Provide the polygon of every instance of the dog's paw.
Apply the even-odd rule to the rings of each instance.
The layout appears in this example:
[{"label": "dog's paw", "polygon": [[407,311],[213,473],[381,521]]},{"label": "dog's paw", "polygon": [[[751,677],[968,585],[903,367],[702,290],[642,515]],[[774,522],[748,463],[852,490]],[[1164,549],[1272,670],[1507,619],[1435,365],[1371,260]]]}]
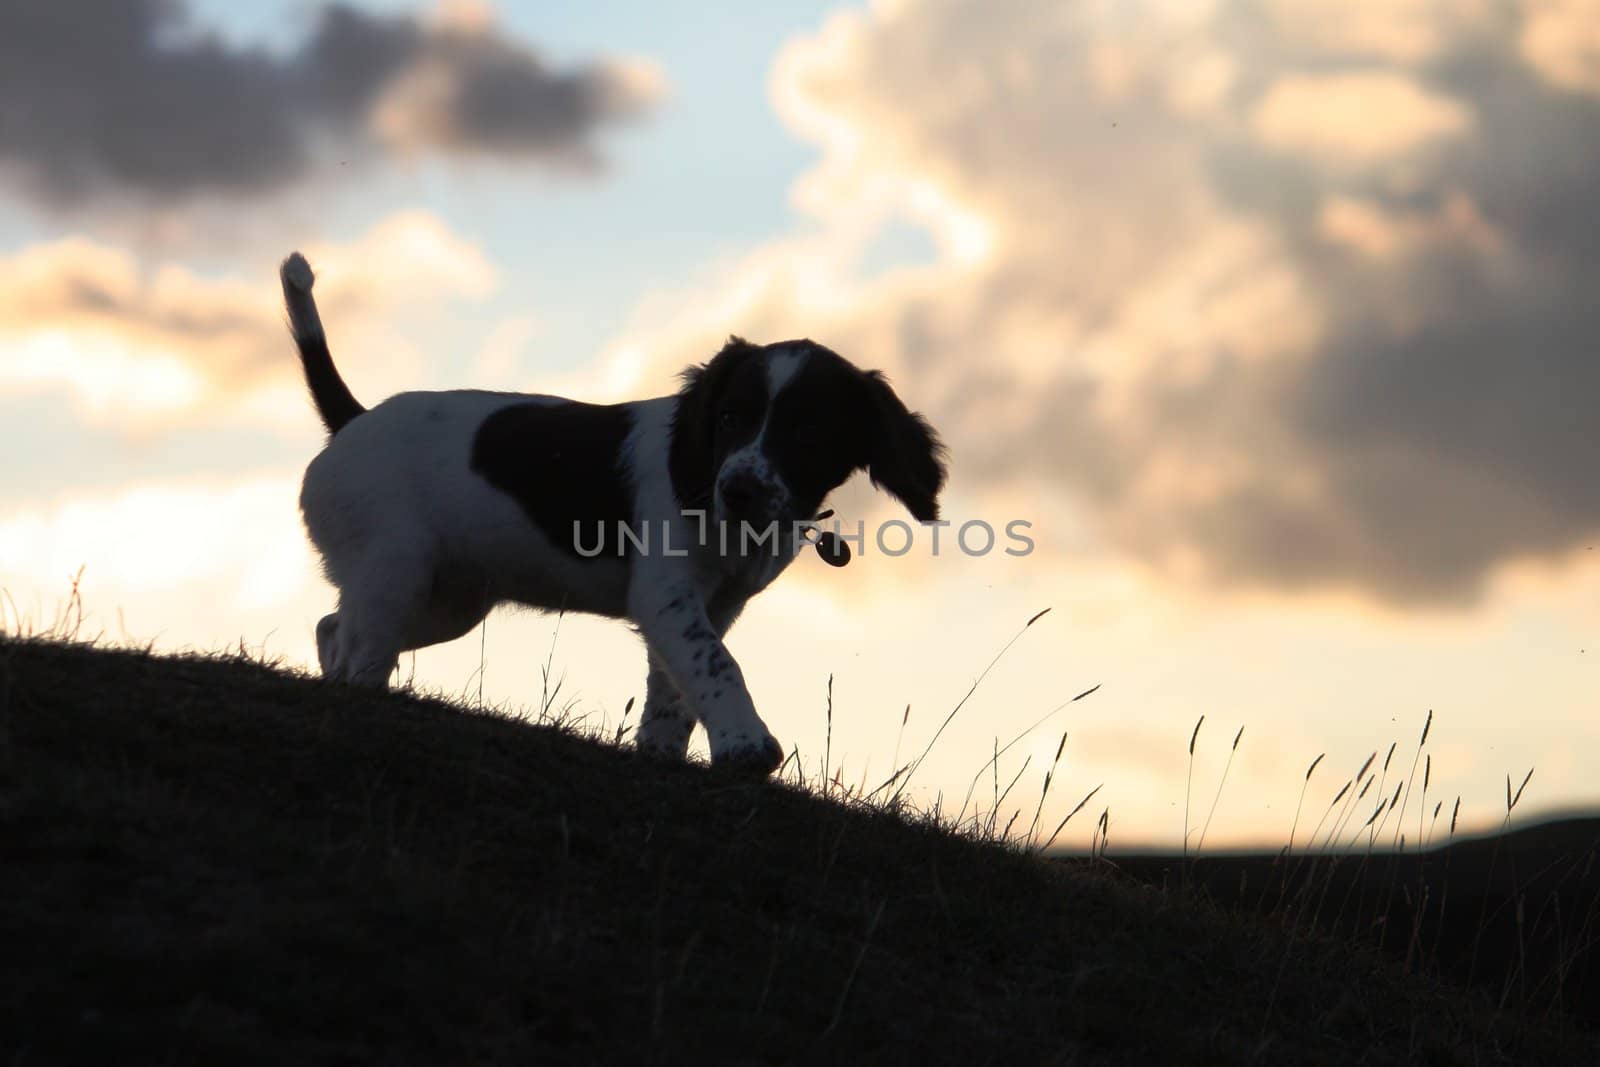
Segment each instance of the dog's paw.
[{"label": "dog's paw", "polygon": [[650,759],[673,762],[684,762],[687,752],[687,738],[681,743],[664,740],[641,738],[636,739],[634,747],[638,753]]},{"label": "dog's paw", "polygon": [[785,760],[783,746],[770,734],[759,735],[741,735],[733,736],[722,750],[713,754],[712,764],[715,769],[765,776],[769,775],[779,768]]},{"label": "dog's paw", "polygon": [[652,713],[648,708],[644,720],[640,724],[635,735],[635,747],[640,753],[656,759],[679,761],[686,759],[694,722],[682,713],[664,712]]}]

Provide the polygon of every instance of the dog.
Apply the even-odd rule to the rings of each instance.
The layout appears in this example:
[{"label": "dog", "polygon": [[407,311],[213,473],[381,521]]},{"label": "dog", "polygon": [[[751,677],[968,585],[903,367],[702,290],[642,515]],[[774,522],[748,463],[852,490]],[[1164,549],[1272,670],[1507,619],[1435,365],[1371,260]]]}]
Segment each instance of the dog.
[{"label": "dog", "polygon": [[783,763],[783,749],[760,718],[724,637],[748,601],[776,578],[808,542],[806,527],[830,493],[860,469],[920,521],[936,521],[946,473],[945,449],[928,421],[905,407],[881,373],[863,370],[810,339],[758,345],[733,336],[713,358],[684,372],[676,394],[606,406],[545,395],[466,390],[400,393],[367,410],[354,396],[335,367],[312,292],[314,275],[304,256],[293,252],[280,268],[291,333],[328,442],[306,469],[300,500],[304,524],[338,596],[337,610],[319,620],[315,636],[323,677],[363,686],[386,687],[402,652],[460,638],[501,603],[629,619],[647,646],[646,698],[635,740],[639,750],[682,760],[697,720],[706,729],[713,766],[768,774]]}]

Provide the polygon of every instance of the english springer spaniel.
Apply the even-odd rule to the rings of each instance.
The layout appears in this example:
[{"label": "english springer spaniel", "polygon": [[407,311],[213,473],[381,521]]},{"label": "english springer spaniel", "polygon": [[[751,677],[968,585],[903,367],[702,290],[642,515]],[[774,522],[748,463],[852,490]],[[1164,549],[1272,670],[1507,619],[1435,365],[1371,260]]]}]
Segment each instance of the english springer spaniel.
[{"label": "english springer spaniel", "polygon": [[647,644],[646,698],[636,736],[639,749],[683,759],[696,720],[706,728],[713,764],[769,773],[782,763],[783,750],[762,721],[723,638],[750,598],[768,585],[802,549],[825,497],[860,468],[921,521],[936,520],[945,471],[939,438],[922,416],[908,411],[879,373],[863,371],[809,339],[759,346],[734,337],[710,362],[687,370],[677,394],[607,406],[548,396],[468,390],[401,393],[368,410],[355,399],[334,365],[311,291],[314,273],[296,252],[283,261],[279,277],[309,390],[330,438],[307,468],[299,501],[307,529],[339,594],[338,608],[315,627],[323,676],[370,687],[387,685],[400,653],[463,636],[501,602],[630,619]]}]

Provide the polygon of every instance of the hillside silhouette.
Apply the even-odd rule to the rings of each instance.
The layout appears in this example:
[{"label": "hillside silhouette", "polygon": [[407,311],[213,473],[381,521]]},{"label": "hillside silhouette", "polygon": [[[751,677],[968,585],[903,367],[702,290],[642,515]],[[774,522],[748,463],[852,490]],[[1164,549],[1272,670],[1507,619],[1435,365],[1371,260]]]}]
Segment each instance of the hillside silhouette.
[{"label": "hillside silhouette", "polygon": [[1181,888],[1223,909],[1257,913],[1290,928],[1372,945],[1410,968],[1474,987],[1496,1004],[1515,1003],[1534,1013],[1565,1013],[1591,1026],[1600,1026],[1600,817],[1581,815],[1548,818],[1500,833],[1467,838],[1425,851],[1319,852],[1288,857],[1280,853],[1219,853],[1186,863],[1181,856],[1153,854],[1115,856],[1115,868],[1143,883],[1168,889]]},{"label": "hillside silhouette", "polygon": [[0,1054],[6,1064],[640,1063],[1075,1064],[1595,1063],[1594,1035],[1490,994],[1415,974],[1354,938],[1331,939],[1138,882],[1101,863],[1047,861],[949,833],[931,820],[823,799],[793,787],[656,762],[572,732],[410,696],[345,689],[237,658],[165,656],[0,638]]}]

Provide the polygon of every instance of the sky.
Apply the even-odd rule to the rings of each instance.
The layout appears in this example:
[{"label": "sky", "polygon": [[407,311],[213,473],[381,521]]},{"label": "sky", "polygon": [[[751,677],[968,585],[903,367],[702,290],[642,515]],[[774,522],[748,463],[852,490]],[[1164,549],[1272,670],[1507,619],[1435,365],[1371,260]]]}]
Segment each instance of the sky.
[{"label": "sky", "polygon": [[[23,0],[0,9],[0,568],[7,629],[48,624],[79,580],[88,633],[173,650],[241,647],[314,670],[313,626],[332,602],[295,510],[300,474],[322,442],[283,323],[275,267],[292,248],[310,257],[335,356],[358,398],[463,386],[554,392],[600,403],[661,394],[732,332],[763,342],[807,335],[888,376],[951,446],[940,550],[922,528],[904,556],[867,546],[843,571],[807,554],[752,604],[729,638],[763,718],[806,768],[872,787],[922,749],[981,676],[910,782],[914,803],[984,809],[1018,775],[999,817],[1029,819],[1059,748],[1040,822],[1052,826],[1092,787],[1103,788],[1059,840],[1080,847],[1104,809],[1114,846],[1206,846],[1298,844],[1371,751],[1393,764],[1345,809],[1348,841],[1399,780],[1413,785],[1382,839],[1442,840],[1457,796],[1463,829],[1499,825],[1507,782],[1535,771],[1516,813],[1526,817],[1600,805],[1600,476],[1599,362],[1600,8],[1591,0],[1133,0],[720,4],[82,0]],[[406,684],[485,703],[536,706],[549,680],[587,723],[613,730],[645,679],[638,641],[619,623],[502,611],[462,640],[402,658]],[[861,478],[834,495],[840,518],[874,525],[899,514]],[[968,522],[1001,532],[995,551],[965,553],[951,539]],[[1005,554],[1011,521],[1027,522],[1032,552]]]}]

